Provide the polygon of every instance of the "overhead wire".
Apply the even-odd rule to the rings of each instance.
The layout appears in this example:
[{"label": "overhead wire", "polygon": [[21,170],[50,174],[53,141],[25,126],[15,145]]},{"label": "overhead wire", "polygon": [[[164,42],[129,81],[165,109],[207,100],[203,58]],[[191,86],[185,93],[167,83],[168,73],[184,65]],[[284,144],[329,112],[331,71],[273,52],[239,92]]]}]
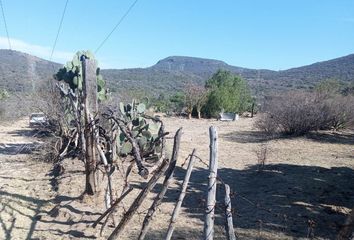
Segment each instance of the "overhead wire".
[{"label": "overhead wire", "polygon": [[95,51],[95,55],[97,53],[106,42],[111,36],[113,33],[123,21],[133,8],[136,4],[138,1],[139,0],[135,0],[127,10],[125,13],[116,24],[110,32],[104,39],[101,43],[97,48]]},{"label": "overhead wire", "polygon": [[3,19],[6,33],[9,47],[10,51],[12,48],[11,43],[9,35],[9,33],[6,21],[5,14],[3,6],[3,4],[2,0],[0,0],[0,3],[2,14]]},{"label": "overhead wire", "polygon": [[59,36],[62,26],[66,11],[69,0],[66,0],[65,6],[62,14],[58,29],[54,43],[52,49],[50,57],[50,61],[51,61],[55,50],[56,46]]}]

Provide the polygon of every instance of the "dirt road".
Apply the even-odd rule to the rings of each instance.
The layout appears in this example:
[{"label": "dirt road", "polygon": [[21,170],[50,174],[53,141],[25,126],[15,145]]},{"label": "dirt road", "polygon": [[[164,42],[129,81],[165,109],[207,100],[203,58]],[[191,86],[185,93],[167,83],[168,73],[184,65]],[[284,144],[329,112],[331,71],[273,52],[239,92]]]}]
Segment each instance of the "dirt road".
[{"label": "dirt road", "polygon": [[28,120],[24,119],[13,123],[8,123],[4,126],[0,126],[0,228],[0,239],[31,239],[35,238],[34,233],[37,228],[37,222],[41,215],[52,206],[50,202],[54,194],[51,189],[49,172],[51,167],[50,164],[31,161],[28,154],[31,152],[31,148],[38,143],[36,139],[32,137],[34,133],[33,129],[28,128]]}]

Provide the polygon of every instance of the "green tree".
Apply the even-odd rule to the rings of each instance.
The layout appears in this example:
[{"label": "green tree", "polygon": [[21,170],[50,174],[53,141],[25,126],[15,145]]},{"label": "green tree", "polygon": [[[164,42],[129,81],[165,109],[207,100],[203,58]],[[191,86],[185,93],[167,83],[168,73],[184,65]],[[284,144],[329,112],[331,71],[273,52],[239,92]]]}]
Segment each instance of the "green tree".
[{"label": "green tree", "polygon": [[174,95],[170,96],[166,95],[162,93],[157,97],[150,97],[151,101],[150,106],[154,107],[155,111],[167,113],[181,113],[183,109],[185,101],[185,95],[181,92],[176,92]]},{"label": "green tree", "polygon": [[250,108],[252,103],[252,99],[249,88],[247,84],[241,77],[234,75],[228,71],[218,70],[206,83],[206,87],[209,91],[208,98],[203,110],[206,116],[211,117],[216,117],[220,111],[241,113],[246,111]]},{"label": "green tree", "polygon": [[175,113],[181,113],[184,107],[185,100],[185,96],[183,92],[177,92],[169,98],[170,106],[170,110]]}]

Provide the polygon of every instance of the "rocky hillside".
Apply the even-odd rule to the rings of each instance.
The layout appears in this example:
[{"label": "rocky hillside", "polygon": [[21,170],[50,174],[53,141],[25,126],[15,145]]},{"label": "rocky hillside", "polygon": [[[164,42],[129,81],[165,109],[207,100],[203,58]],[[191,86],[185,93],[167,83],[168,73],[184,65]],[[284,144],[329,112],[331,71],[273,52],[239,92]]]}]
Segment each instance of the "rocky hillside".
[{"label": "rocky hillside", "polygon": [[46,84],[52,79],[53,73],[57,71],[62,65],[57,63],[52,62],[24,53],[16,51],[8,50],[0,50],[0,89],[6,89],[10,91],[17,91],[26,92],[38,89],[41,85]]},{"label": "rocky hillside", "polygon": [[[147,68],[120,69],[110,69],[102,70],[103,75],[107,81],[108,87],[114,92],[129,94],[133,92],[148,92],[152,94],[157,94],[161,93],[168,94],[178,90],[181,90],[186,83],[191,82],[203,85],[210,76],[219,69],[225,69],[241,76],[247,80],[254,93],[258,94],[289,89],[307,89],[311,88],[320,81],[329,78],[334,78],[344,82],[354,82],[354,54],[346,56],[327,61],[315,63],[311,65],[280,71],[262,70],[243,68],[229,65],[222,61],[200,58],[176,56],[168,57],[159,61],[154,65]],[[62,65],[51,62],[21,52],[8,50],[0,50],[0,88],[3,88],[14,91],[25,91],[34,90],[41,85],[47,84],[54,74]]]}]

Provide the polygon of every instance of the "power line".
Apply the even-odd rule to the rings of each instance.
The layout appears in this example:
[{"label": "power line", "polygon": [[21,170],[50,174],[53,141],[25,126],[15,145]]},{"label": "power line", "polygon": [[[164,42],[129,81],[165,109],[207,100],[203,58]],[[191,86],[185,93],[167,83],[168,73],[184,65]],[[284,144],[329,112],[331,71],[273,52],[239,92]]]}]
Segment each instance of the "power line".
[{"label": "power line", "polygon": [[10,39],[7,25],[4,11],[2,0],[0,0],[0,4],[2,12],[3,19],[6,32],[7,36],[8,43],[10,51],[12,49]]},{"label": "power line", "polygon": [[101,43],[97,49],[96,48],[95,53],[97,53],[100,49],[110,37],[113,33],[118,27],[129,13],[131,11],[138,1],[139,0],[135,0],[133,3],[125,13],[120,19],[111,31]]},{"label": "power line", "polygon": [[54,43],[51,53],[50,60],[51,62],[54,52],[59,36],[62,25],[64,18],[66,10],[68,3],[69,0],[66,0],[65,6],[63,11],[62,16],[60,21],[59,26],[56,37]]}]

